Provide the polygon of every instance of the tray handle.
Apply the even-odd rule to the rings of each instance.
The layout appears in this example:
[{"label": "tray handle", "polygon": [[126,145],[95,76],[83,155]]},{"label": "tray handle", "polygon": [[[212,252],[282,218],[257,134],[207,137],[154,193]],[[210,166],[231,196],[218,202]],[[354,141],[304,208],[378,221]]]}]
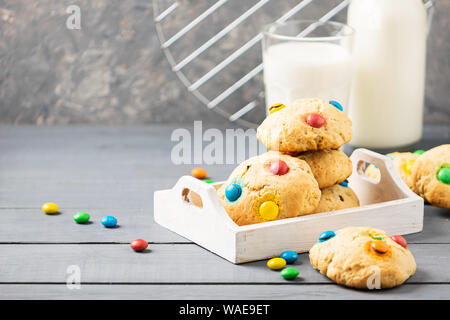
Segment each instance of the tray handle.
[{"label": "tray handle", "polygon": [[[362,202],[373,203],[393,200],[401,198],[419,198],[415,193],[411,191],[401,178],[390,158],[384,155],[362,148],[355,149],[350,158],[353,165],[353,174],[348,180],[354,191],[363,191],[358,195],[362,201]],[[365,167],[365,163],[373,164],[377,166],[380,171],[380,181],[378,182],[365,175],[364,171]],[[375,190],[375,194],[365,194],[363,190]],[[369,184],[376,185],[376,188],[370,188]]]},{"label": "tray handle", "polygon": [[[216,215],[218,219],[223,219],[231,228],[235,229],[237,226],[231,219],[226,212],[221,203],[216,190],[212,185],[204,182],[191,176],[182,176],[172,189],[174,193],[174,201],[178,201],[182,205],[184,209],[195,211],[199,214]],[[187,194],[192,191],[196,194]],[[200,198],[202,202],[198,202]]]}]

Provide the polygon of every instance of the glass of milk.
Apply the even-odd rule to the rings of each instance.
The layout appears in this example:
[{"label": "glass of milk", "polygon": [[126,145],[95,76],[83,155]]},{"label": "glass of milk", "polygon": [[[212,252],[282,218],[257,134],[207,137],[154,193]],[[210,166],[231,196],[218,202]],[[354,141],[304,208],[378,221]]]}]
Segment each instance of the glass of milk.
[{"label": "glass of milk", "polygon": [[333,22],[307,21],[303,20],[272,24],[266,27],[263,33],[263,57],[266,110],[274,103],[288,104],[297,99],[308,98],[318,98],[338,101],[346,109],[349,96],[352,74],[352,59],[353,29],[345,24]]}]

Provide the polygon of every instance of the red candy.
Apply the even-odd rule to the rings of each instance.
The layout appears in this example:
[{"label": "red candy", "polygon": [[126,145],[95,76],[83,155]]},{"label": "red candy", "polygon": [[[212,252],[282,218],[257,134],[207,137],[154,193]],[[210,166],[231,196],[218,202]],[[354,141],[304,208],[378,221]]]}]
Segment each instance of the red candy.
[{"label": "red candy", "polygon": [[407,248],[407,241],[404,239],[405,238],[399,235],[394,235],[390,237],[392,238],[391,239],[395,242],[402,246],[402,247]]},{"label": "red candy", "polygon": [[148,242],[142,239],[135,239],[137,240],[133,240],[130,245],[133,250],[137,251],[141,251],[145,250],[148,246]]},{"label": "red candy", "polygon": [[320,114],[316,113],[312,113],[308,115],[306,119],[306,123],[312,127],[317,128],[319,128],[325,125],[325,118]]},{"label": "red candy", "polygon": [[279,160],[271,163],[269,169],[270,172],[275,175],[280,175],[280,176],[285,174],[289,171],[289,167],[288,166],[284,161],[280,160]]}]

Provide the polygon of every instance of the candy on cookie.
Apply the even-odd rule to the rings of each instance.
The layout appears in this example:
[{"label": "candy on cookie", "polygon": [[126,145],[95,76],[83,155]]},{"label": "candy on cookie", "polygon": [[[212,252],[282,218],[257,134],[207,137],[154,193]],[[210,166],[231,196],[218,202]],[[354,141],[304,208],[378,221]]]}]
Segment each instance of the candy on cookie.
[{"label": "candy on cookie", "polygon": [[336,105],[336,101],[331,102],[315,98],[297,100],[291,104],[278,109],[267,117],[257,129],[257,138],[271,150],[276,150],[284,152],[302,152],[312,150],[337,149],[352,139],[352,124],[350,119]]},{"label": "candy on cookie", "polygon": [[306,161],[310,167],[321,189],[329,187],[342,182],[352,174],[352,163],[351,161],[342,150],[327,149],[327,150],[310,151],[298,154],[298,158]]},{"label": "candy on cookie", "polygon": [[422,197],[432,205],[443,208],[450,209],[450,144],[446,144],[431,149],[419,156],[412,166],[411,171],[411,179],[413,187],[413,191]]},{"label": "candy on cookie", "polygon": [[354,207],[358,207],[360,205],[358,197],[350,187],[345,187],[338,184],[321,190],[322,195],[318,206],[315,210],[314,213],[326,212],[345,209]]},{"label": "candy on cookie", "polygon": [[318,242],[310,249],[310,261],[313,267],[332,280],[339,284],[360,289],[389,288],[400,285],[416,272],[416,263],[412,253],[408,250],[406,240],[402,237],[397,235],[389,236],[383,230],[367,227],[348,227],[334,232],[330,230],[319,235]]},{"label": "candy on cookie", "polygon": [[309,166],[305,161],[275,151],[271,151],[264,154],[248,159],[235,168],[226,182],[217,191],[224,207],[231,219],[238,225],[245,225],[293,217],[312,213],[319,203],[321,194],[318,184],[313,175]]}]

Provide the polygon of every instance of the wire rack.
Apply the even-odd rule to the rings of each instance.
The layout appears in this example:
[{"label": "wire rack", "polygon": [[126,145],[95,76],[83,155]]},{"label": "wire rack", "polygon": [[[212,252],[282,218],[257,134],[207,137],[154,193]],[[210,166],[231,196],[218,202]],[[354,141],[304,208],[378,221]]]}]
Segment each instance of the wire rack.
[{"label": "wire rack", "polygon": [[[297,18],[302,12],[308,15],[308,19],[314,19],[325,22],[333,18],[346,9],[351,0],[320,1],[314,0],[289,1],[251,0],[240,1],[234,0],[202,1],[174,0],[153,0],[154,20],[161,47],[171,67],[186,88],[209,109],[216,112],[230,121],[248,127],[255,127],[265,116],[264,92],[261,74],[263,70],[260,42],[263,36],[261,32],[262,25],[274,22],[283,22]],[[425,6],[429,7],[433,4],[429,0]],[[320,6],[321,10],[310,10]],[[233,37],[234,42],[226,41]],[[248,27],[250,23],[254,28]],[[258,55],[254,50],[259,50]]]}]

